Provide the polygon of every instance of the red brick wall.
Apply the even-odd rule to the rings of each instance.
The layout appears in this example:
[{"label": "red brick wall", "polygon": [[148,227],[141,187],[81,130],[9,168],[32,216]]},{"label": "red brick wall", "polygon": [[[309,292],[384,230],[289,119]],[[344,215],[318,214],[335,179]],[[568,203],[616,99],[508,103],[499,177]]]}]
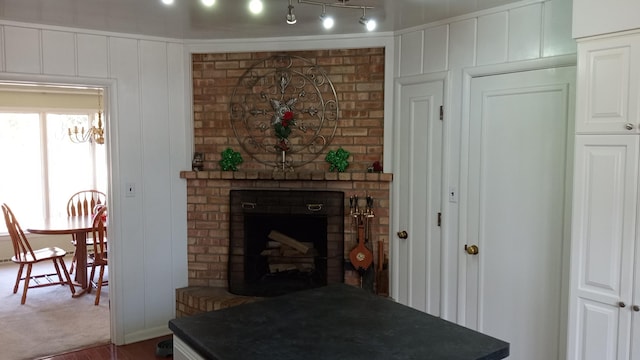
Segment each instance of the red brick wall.
[{"label": "red brick wall", "polygon": [[[345,173],[328,172],[329,165],[324,159],[325,153],[310,163],[291,172],[279,173],[256,161],[242,151],[232,129],[230,119],[230,99],[239,77],[254,63],[273,54],[269,53],[198,54],[192,55],[194,109],[194,137],[195,151],[205,153],[204,171],[195,172],[187,171],[181,173],[181,177],[187,179],[188,223],[188,268],[189,286],[204,286],[227,287],[227,255],[229,219],[229,191],[234,188],[328,189],[345,191],[345,196],[358,195],[362,200],[367,193],[375,199],[375,216],[372,226],[371,244],[377,257],[377,240],[382,240],[388,255],[389,209],[389,193],[391,174],[366,173],[366,169],[375,161],[381,161],[383,153],[384,48],[365,49],[305,51],[287,53],[305,58],[322,66],[329,75],[336,89],[340,110],[336,134],[328,150],[343,148],[351,153],[350,164]],[[230,147],[242,154],[244,161],[237,172],[220,171],[221,152]],[[349,217],[345,217],[345,259],[348,259],[348,253],[356,244],[356,231]],[[348,272],[344,280],[348,283],[357,284],[357,274]],[[349,212],[347,199],[345,213]]]},{"label": "red brick wall", "polygon": [[[341,147],[351,153],[350,164],[347,171],[364,171],[375,161],[381,161],[383,152],[384,48],[371,48],[367,49],[305,51],[286,53],[307,59],[323,68],[333,83],[337,93],[340,111],[336,134],[328,149],[335,150]],[[230,108],[231,96],[239,78],[255,63],[276,53],[235,53],[231,54],[192,54],[194,111],[194,137],[195,151],[205,153],[204,170],[217,170],[221,152],[229,147],[241,153],[245,162],[240,167],[246,170],[271,170],[265,165],[250,161],[250,156],[241,150],[230,123]],[[315,161],[295,171],[328,171],[329,164],[324,160],[324,156],[319,156]]]}]

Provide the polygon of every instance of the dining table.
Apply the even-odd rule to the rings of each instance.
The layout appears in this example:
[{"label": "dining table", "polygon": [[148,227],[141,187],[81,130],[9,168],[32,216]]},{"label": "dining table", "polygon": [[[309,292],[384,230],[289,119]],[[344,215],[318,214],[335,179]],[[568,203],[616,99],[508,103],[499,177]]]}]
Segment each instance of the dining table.
[{"label": "dining table", "polygon": [[86,242],[88,234],[92,232],[93,220],[91,215],[82,215],[80,216],[66,216],[43,218],[40,222],[35,221],[27,226],[26,230],[30,233],[48,235],[54,235],[75,234],[76,240],[76,268],[75,281],[82,289],[76,292],[72,297],[78,297],[86,293],[89,288],[89,283],[87,273],[87,249]]}]

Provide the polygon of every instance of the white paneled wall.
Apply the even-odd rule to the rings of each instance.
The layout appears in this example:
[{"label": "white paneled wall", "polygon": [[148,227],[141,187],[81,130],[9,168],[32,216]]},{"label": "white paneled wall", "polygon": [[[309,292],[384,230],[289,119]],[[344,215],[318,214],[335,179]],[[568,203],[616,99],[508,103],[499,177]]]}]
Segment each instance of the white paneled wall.
[{"label": "white paneled wall", "polygon": [[[154,39],[32,25],[0,22],[0,80],[92,85],[105,87],[106,123],[111,178],[110,185],[110,249],[113,263],[110,267],[112,323],[115,343],[129,343],[168,333],[168,321],[175,316],[175,288],[187,286],[186,214],[186,187],[178,172],[190,169],[191,139],[191,125],[188,59],[181,41]],[[127,183],[135,183],[137,194],[133,197],[125,197],[122,190]]]},{"label": "white paneled wall", "polygon": [[41,31],[33,28],[17,27],[4,27],[4,49],[5,71],[13,73],[42,74],[41,59],[41,51],[42,47],[40,41]]},{"label": "white paneled wall", "polygon": [[509,13],[504,11],[478,18],[478,24],[477,37],[480,39],[493,39],[484,44],[484,46],[479,46],[477,50],[477,65],[485,65],[490,64],[503,63],[508,60],[508,53],[507,53],[509,38],[508,33],[509,21],[508,23]]},{"label": "white paneled wall", "polygon": [[463,67],[505,63],[557,55],[572,54],[576,52],[575,42],[571,37],[571,0],[550,0],[487,10],[478,14],[458,17],[448,22],[439,22],[435,24],[427,24],[424,28],[400,32],[399,39],[399,73],[401,77],[456,69]]},{"label": "white paneled wall", "polygon": [[42,62],[43,66],[42,71],[44,74],[73,76],[76,72],[75,39],[74,34],[70,32],[54,31],[42,31]]},{"label": "white paneled wall", "polygon": [[[534,59],[539,58],[541,54],[542,33],[541,28],[543,21],[542,16],[542,4],[535,4],[524,7],[516,8],[509,11],[508,18],[508,61],[514,61]],[[490,37],[486,39],[479,39],[479,47],[490,41]]]},{"label": "white paneled wall", "polygon": [[570,37],[571,31],[572,19],[566,14],[571,14],[573,1],[563,0],[554,0],[545,3],[543,9],[543,47],[542,51],[543,57],[549,57],[558,55],[571,54],[576,53],[576,44]]},{"label": "white paneled wall", "polygon": [[446,70],[447,66],[447,52],[439,50],[446,48],[446,42],[448,38],[448,33],[449,27],[445,25],[433,27],[424,30],[424,47],[423,45],[424,52],[422,53],[423,59],[423,65],[422,72],[429,73],[438,72]]},{"label": "white paneled wall", "polygon": [[109,58],[108,53],[107,37],[103,36],[86,34],[77,34],[76,39],[77,44],[76,48],[77,52],[78,66],[77,72],[78,76],[104,78],[108,78],[108,62]]},{"label": "white paneled wall", "polygon": [[[531,0],[496,8],[398,32],[396,36],[396,76],[410,83],[412,77],[418,79],[443,72],[447,73],[445,101],[445,127],[444,190],[452,186],[459,188],[461,140],[460,135],[463,106],[464,70],[491,67],[491,71],[500,72],[501,67],[510,68],[516,63],[576,53],[576,45],[571,36],[571,0]],[[441,268],[443,289],[442,317],[456,321],[456,312],[458,269],[457,257],[459,252],[457,235],[459,212],[457,203],[443,202],[443,214],[445,221],[442,261],[445,267]],[[395,177],[399,169],[394,169]],[[391,213],[398,213],[396,208]]]}]

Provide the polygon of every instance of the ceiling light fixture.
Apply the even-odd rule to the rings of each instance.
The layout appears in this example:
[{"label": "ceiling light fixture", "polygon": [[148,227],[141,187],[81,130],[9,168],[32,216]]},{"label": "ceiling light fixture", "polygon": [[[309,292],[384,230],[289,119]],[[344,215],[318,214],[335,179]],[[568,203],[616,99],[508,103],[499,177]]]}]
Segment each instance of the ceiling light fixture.
[{"label": "ceiling light fixture", "polygon": [[98,114],[97,127],[93,125],[93,121],[89,121],[89,127],[86,131],[82,126],[80,131],[76,125],[72,128],[68,128],[68,135],[71,142],[76,143],[83,143],[88,141],[97,143],[98,144],[104,144],[105,138],[104,140],[105,131],[103,126],[102,113],[102,90],[98,90]]},{"label": "ceiling light fixture", "polygon": [[288,11],[286,17],[287,24],[295,24],[297,21],[296,17],[293,11],[294,10],[294,6],[292,4],[292,0],[289,0]]},{"label": "ceiling light fixture", "polygon": [[324,28],[326,29],[330,29],[333,27],[334,23],[334,19],[330,16],[326,14],[326,9],[324,5],[322,7],[322,13],[319,18],[322,22]]},{"label": "ceiling light fixture", "polygon": [[174,2],[174,0],[162,0],[162,3],[166,5],[172,5]]},{"label": "ceiling light fixture", "polygon": [[216,0],[201,0],[201,2],[204,6],[208,7],[212,7],[215,4]]},{"label": "ceiling light fixture", "polygon": [[365,25],[368,31],[373,31],[376,27],[376,22],[372,19],[366,18],[365,13],[366,9],[374,9],[374,6],[358,5],[351,5],[346,3],[350,0],[338,0],[334,3],[325,3],[320,1],[312,0],[298,0],[298,4],[305,4],[318,6],[322,6],[322,14],[320,15],[323,25],[326,29],[332,28],[334,24],[334,20],[326,14],[326,7],[340,8],[347,9],[361,9],[363,12],[363,16],[358,20],[361,24]]},{"label": "ceiling light fixture", "polygon": [[367,9],[363,8],[363,14],[361,18],[360,16],[359,23],[365,26],[368,31],[372,31],[376,29],[377,24],[375,20],[367,18],[366,15],[366,10]]},{"label": "ceiling light fixture", "polygon": [[255,14],[259,14],[262,12],[263,8],[263,4],[261,0],[251,0],[249,4],[249,9],[251,13]]}]

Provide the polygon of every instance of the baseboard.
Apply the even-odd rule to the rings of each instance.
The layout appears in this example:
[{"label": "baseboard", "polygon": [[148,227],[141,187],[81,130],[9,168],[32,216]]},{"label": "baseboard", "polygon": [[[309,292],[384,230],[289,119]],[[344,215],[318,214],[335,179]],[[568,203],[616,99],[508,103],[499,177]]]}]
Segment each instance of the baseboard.
[{"label": "baseboard", "polygon": [[124,344],[128,344],[138,342],[168,335],[172,333],[167,324],[167,325],[160,326],[152,328],[144,329],[143,330],[127,334],[125,334],[124,339]]}]

